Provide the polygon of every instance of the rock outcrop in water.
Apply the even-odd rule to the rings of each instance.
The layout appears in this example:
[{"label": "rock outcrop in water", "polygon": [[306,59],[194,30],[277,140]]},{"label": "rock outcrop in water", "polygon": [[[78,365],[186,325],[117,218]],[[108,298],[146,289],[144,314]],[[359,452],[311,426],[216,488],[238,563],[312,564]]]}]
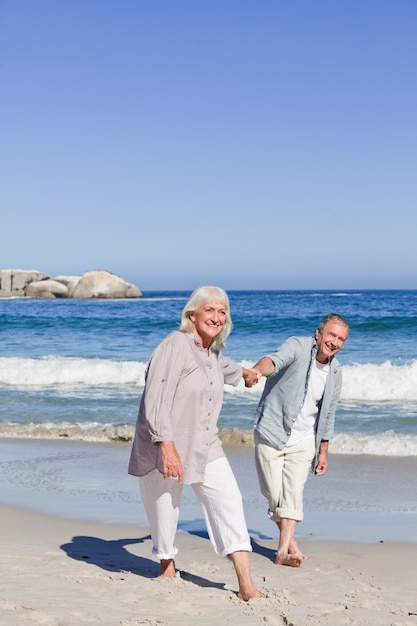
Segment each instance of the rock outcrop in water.
[{"label": "rock outcrop in water", "polygon": [[0,270],[0,297],[23,297],[21,296],[44,298],[139,298],[143,295],[134,284],[127,282],[119,276],[110,272],[102,270],[91,270],[80,276],[58,276],[54,278],[45,273],[34,270]]}]

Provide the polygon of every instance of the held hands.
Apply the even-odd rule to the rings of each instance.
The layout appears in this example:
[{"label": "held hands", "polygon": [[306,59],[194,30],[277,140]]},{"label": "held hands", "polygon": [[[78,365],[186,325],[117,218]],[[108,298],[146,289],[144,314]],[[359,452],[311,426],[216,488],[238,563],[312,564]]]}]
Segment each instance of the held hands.
[{"label": "held hands", "polygon": [[179,483],[183,483],[183,470],[181,461],[173,441],[164,441],[159,443],[161,454],[164,478],[177,478]]},{"label": "held hands", "polygon": [[267,377],[274,373],[275,365],[273,361],[268,357],[264,357],[260,360],[250,369],[242,368],[242,375],[245,381],[245,387],[251,387],[256,384],[263,375]]},{"label": "held hands", "polygon": [[252,368],[250,369],[242,368],[242,375],[244,379],[245,382],[245,386],[249,388],[257,384],[261,376],[261,374],[258,369]]}]

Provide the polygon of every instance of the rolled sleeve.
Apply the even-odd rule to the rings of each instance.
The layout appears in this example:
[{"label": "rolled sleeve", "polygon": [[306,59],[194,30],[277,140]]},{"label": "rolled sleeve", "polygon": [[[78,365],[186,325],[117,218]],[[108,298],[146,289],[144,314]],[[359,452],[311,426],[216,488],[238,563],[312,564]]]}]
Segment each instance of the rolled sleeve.
[{"label": "rolled sleeve", "polygon": [[183,368],[183,361],[181,352],[176,348],[170,336],[156,348],[148,365],[146,376],[146,382],[143,397],[143,408],[150,434],[153,443],[164,441],[172,441],[174,436],[171,417],[174,398],[181,372]]}]

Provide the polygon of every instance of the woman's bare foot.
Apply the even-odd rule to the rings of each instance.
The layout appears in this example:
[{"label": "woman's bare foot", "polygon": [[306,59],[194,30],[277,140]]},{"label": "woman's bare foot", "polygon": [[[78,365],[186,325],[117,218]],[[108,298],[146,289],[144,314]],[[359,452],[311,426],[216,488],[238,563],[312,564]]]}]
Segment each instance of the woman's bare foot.
[{"label": "woman's bare foot", "polygon": [[240,600],[247,601],[253,598],[261,597],[261,593],[255,586],[252,580],[250,569],[249,551],[237,551],[228,555],[228,557],[233,563],[237,576],[239,586],[239,590],[237,596]]},{"label": "woman's bare foot", "polygon": [[253,585],[247,588],[240,588],[238,594],[237,592],[237,597],[241,600],[245,601],[246,602],[254,598],[261,597],[261,592]]},{"label": "woman's bare foot", "polygon": [[165,560],[165,559],[160,561],[160,572],[159,577],[174,578],[176,573],[175,567],[175,563],[173,559],[169,559]]}]

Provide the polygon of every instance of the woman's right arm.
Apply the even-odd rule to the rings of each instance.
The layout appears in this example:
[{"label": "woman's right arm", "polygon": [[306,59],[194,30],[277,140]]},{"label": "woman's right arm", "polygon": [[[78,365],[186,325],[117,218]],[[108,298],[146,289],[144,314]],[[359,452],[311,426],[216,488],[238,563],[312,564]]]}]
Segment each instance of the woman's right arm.
[{"label": "woman's right arm", "polygon": [[181,374],[183,368],[182,364],[181,351],[176,349],[176,339],[170,335],[159,344],[152,355],[147,369],[145,387],[143,393],[143,405],[145,417],[153,443],[158,443],[162,441],[174,441],[171,416],[176,393]]},{"label": "woman's right arm", "polygon": [[182,483],[183,475],[182,464],[174,443],[174,433],[172,427],[171,415],[176,391],[182,370],[181,346],[182,342],[178,342],[179,337],[175,334],[167,337],[154,351],[148,367],[144,392],[144,405],[146,420],[153,444],[160,447],[162,467],[165,478],[172,477]]}]

